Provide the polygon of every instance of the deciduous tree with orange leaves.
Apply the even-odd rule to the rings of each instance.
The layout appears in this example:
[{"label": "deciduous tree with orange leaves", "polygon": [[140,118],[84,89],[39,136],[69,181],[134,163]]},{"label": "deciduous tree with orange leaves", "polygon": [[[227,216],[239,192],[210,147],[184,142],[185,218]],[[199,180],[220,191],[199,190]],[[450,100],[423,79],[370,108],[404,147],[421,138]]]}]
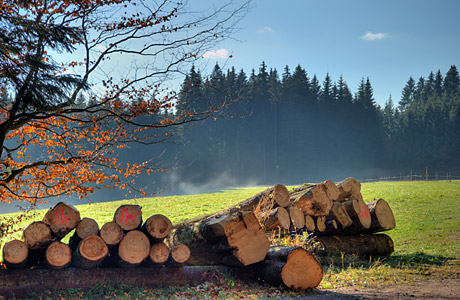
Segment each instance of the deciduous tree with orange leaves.
[{"label": "deciduous tree with orange leaves", "polygon": [[129,188],[138,174],[160,171],[147,161],[139,163],[121,163],[115,155],[130,143],[153,144],[161,142],[170,137],[173,127],[206,118],[217,112],[220,107],[212,107],[200,112],[177,111],[173,114],[164,113],[175,109],[176,91],[164,87],[163,83],[177,74],[181,74],[182,67],[195,61],[211,46],[232,34],[236,24],[249,8],[247,0],[240,4],[232,2],[211,9],[195,8],[193,4],[164,0],[160,1],[114,0],[25,0],[0,1],[0,94],[11,94],[10,101],[0,101],[0,202],[25,201],[35,204],[56,196],[74,193],[83,198],[98,188]]}]

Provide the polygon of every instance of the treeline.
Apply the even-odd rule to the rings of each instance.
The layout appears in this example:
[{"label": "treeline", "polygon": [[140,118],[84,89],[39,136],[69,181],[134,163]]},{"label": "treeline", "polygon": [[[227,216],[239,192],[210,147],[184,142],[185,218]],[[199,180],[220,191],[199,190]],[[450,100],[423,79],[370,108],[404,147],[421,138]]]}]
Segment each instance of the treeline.
[{"label": "treeline", "polygon": [[352,92],[342,75],[336,82],[328,74],[321,83],[315,74],[311,77],[300,65],[292,71],[286,66],[282,74],[262,63],[257,73],[254,68],[248,76],[243,70],[236,72],[235,67],[224,71],[216,64],[211,74],[204,78],[193,66],[183,82],[177,109],[191,112],[221,105],[232,99],[243,99],[225,109],[223,118],[206,121],[202,124],[184,132],[181,139],[184,144],[178,156],[182,165],[192,164],[179,170],[180,177],[193,182],[203,182],[217,178],[223,173],[232,178],[237,178],[239,184],[249,181],[264,184],[271,184],[276,182],[295,183],[348,176],[352,175],[362,179],[377,178],[385,174],[407,174],[411,170],[424,174],[427,166],[430,172],[460,171],[460,83],[458,69],[453,65],[444,77],[440,71],[421,78],[416,82],[410,77],[396,106],[391,97],[382,108],[376,104],[370,79],[362,79],[356,92]]}]

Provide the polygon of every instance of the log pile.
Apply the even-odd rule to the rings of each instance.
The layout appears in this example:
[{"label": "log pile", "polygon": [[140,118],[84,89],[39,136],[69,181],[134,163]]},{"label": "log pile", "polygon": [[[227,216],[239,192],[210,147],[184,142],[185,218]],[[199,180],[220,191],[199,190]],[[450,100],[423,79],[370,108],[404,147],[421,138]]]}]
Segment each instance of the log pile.
[{"label": "log pile", "polygon": [[[141,207],[137,205],[121,205],[114,214],[113,221],[105,224],[99,229],[99,225],[93,218],[80,218],[80,212],[74,207],[62,202],[48,210],[42,221],[31,222],[23,231],[23,239],[10,241],[3,246],[3,258],[6,268],[11,269],[45,267],[51,269],[60,269],[72,266],[80,268],[89,269],[100,267],[115,267],[132,268],[144,264],[150,266],[161,266],[166,264],[177,265],[184,264],[190,256],[190,251],[187,246],[174,244],[170,247],[161,241],[172,231],[171,221],[163,215],[152,215],[143,225]],[[61,242],[64,237],[73,231],[68,245]]]}]

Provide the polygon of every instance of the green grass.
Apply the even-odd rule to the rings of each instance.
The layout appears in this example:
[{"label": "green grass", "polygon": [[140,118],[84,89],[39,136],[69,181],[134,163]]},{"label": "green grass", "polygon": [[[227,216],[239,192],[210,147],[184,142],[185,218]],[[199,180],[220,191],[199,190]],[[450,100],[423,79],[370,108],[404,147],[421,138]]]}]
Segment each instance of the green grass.
[{"label": "green grass", "polygon": [[[334,288],[346,286],[366,287],[409,282],[431,276],[437,278],[451,277],[460,278],[460,181],[438,181],[436,182],[388,182],[366,183],[362,185],[362,193],[366,202],[379,198],[385,199],[393,210],[396,220],[396,228],[386,233],[391,236],[395,244],[395,253],[390,257],[374,259],[369,261],[361,261],[349,256],[320,259],[326,271],[320,288]],[[128,203],[142,205],[144,220],[150,215],[159,213],[167,216],[175,222],[220,210],[247,198],[264,189],[263,187],[250,188],[226,190],[210,194],[182,196],[159,197],[81,205],[77,206],[82,216],[94,218],[101,225],[111,220],[116,209],[120,205]],[[163,289],[145,290],[137,288],[110,291],[112,296],[116,294],[122,299],[136,299],[141,293],[145,297],[162,298],[161,295],[166,295],[171,291]],[[261,291],[267,295],[287,293],[283,290],[268,288],[262,289],[248,285],[244,296],[258,298]],[[231,287],[238,283],[233,282],[222,285],[224,290],[210,289],[209,295],[215,294],[224,299],[234,292]],[[91,294],[77,290],[61,292],[70,297],[70,292],[79,294],[77,298],[91,298]],[[180,295],[195,293],[196,289],[181,288],[174,290]],[[1,240],[1,242],[20,236],[19,232]],[[34,219],[42,219],[44,211],[42,211]],[[18,214],[0,215],[0,217],[14,217]],[[31,222],[30,219],[23,222],[23,226]],[[54,292],[49,298],[58,298]],[[230,295],[238,298],[243,295],[237,294]]]}]

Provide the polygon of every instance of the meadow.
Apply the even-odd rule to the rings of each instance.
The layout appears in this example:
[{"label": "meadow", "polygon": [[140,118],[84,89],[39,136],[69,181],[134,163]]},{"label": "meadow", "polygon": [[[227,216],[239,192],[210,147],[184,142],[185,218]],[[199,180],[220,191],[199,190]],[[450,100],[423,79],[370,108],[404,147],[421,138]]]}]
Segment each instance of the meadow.
[{"label": "meadow", "polygon": [[[361,188],[365,202],[380,198],[386,199],[392,209],[396,219],[396,228],[386,233],[392,238],[395,244],[395,252],[390,257],[382,257],[364,261],[348,256],[321,258],[325,274],[319,289],[327,289],[351,286],[355,286],[359,288],[404,283],[431,278],[460,278],[460,181],[411,181],[409,182],[386,182],[364,183]],[[208,194],[146,198],[131,200],[86,204],[76,206],[82,217],[91,217],[101,225],[112,220],[116,208],[123,204],[141,204],[145,219],[150,215],[159,213],[168,216],[173,223],[220,210],[247,198],[261,191],[264,187],[232,189]],[[213,295],[219,298],[240,297],[239,291],[243,290],[245,298],[255,298],[291,293],[282,289],[262,288],[241,283],[228,276],[223,276],[223,281],[218,287],[208,286],[200,290],[195,287],[174,288],[173,295],[188,294]],[[161,298],[173,292],[167,289],[148,290],[130,287],[115,288],[106,286],[95,286],[94,291],[63,291],[40,295],[34,297],[52,298],[64,295],[74,298],[90,298],[95,295],[109,295],[127,299],[144,298]],[[24,221],[18,225],[23,226],[34,220],[42,219],[45,211],[37,211],[33,218]],[[302,237],[295,240],[285,240],[280,242],[288,245],[297,244],[302,245]],[[20,237],[20,232],[2,238],[2,244],[10,239]],[[17,217],[17,214],[5,214],[1,218]]]}]

